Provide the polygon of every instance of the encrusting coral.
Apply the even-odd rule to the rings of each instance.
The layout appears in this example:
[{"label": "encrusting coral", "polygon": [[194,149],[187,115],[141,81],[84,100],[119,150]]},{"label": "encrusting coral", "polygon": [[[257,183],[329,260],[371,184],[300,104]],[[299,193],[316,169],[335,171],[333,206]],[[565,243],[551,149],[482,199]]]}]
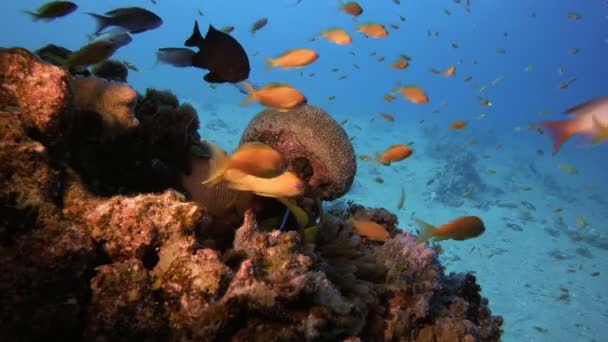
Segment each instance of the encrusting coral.
[{"label": "encrusting coral", "polygon": [[72,79],[72,83],[74,98],[74,109],[81,111],[90,111],[100,114],[104,125],[102,129],[105,132],[117,132],[120,128],[129,129],[139,126],[139,121],[134,115],[135,106],[137,102],[137,93],[130,87],[126,84],[112,81],[97,77],[81,77],[77,76]]},{"label": "encrusting coral", "polygon": [[[113,139],[105,140],[107,126],[92,127],[74,106],[73,78],[63,70],[41,62],[22,48],[0,50],[0,286],[0,341],[50,339],[112,341],[322,340],[363,341],[499,341],[503,318],[492,315],[472,274],[445,274],[433,249],[409,234],[398,230],[396,217],[384,209],[372,209],[355,206],[323,214],[319,233],[311,239],[297,231],[261,230],[258,206],[268,205],[263,200],[246,207],[238,222],[227,219],[222,231],[214,230],[211,215],[203,203],[192,201],[181,193],[183,176],[190,174],[193,147],[204,155],[204,145],[199,145],[198,122],[194,108],[181,104],[168,92],[149,91],[145,96],[139,96],[135,114],[141,125],[130,129],[121,126]],[[354,214],[385,226],[391,238],[385,242],[369,241],[355,232],[346,217]],[[349,187],[352,175],[337,177],[329,167],[320,171],[330,182],[318,190],[327,198],[337,197]],[[290,151],[309,157],[312,168],[325,158],[304,149],[314,145],[297,142]],[[295,135],[278,133],[279,141],[289,144],[295,143]],[[315,177],[308,179],[312,191],[322,184]],[[225,240],[222,248],[211,248],[221,234]],[[273,129],[281,133],[281,126],[294,127],[278,121]],[[93,159],[90,152],[100,153]]]}]

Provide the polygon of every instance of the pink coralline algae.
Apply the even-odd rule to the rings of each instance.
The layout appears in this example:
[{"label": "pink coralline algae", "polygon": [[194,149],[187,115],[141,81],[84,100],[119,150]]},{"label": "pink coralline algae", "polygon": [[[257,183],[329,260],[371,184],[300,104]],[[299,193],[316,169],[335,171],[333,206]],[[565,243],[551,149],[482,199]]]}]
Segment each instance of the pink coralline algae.
[{"label": "pink coralline algae", "polygon": [[[141,124],[134,128],[132,120],[117,121],[112,125],[90,125],[92,116],[103,114],[78,109],[74,102],[74,78],[63,70],[43,63],[25,49],[0,49],[0,272],[0,341],[78,340],[99,341],[499,341],[501,334],[502,317],[492,315],[473,274],[445,274],[434,250],[399,228],[396,216],[383,209],[355,206],[324,213],[316,236],[308,237],[288,221],[286,232],[261,227],[268,209],[277,203],[255,197],[243,213],[210,213],[206,205],[218,207],[229,202],[231,196],[214,198],[211,193],[199,202],[180,181],[191,176],[191,148],[198,145],[196,112],[169,93],[150,90],[144,96],[138,95],[134,116]],[[387,242],[369,241],[356,233],[346,217],[354,213],[385,226],[391,237]],[[350,177],[330,179],[332,186],[315,190],[316,180],[309,183],[312,193],[338,196],[349,188]],[[204,149],[196,155],[200,163],[206,162]],[[299,202],[309,205],[315,201],[306,197]],[[322,158],[314,157],[313,163],[322,163]]]}]

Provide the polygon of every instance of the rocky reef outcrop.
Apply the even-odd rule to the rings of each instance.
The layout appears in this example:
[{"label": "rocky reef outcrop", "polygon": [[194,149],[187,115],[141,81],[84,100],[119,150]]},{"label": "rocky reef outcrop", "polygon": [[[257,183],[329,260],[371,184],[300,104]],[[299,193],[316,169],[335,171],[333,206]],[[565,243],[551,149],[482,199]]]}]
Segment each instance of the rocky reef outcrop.
[{"label": "rocky reef outcrop", "polygon": [[[0,49],[0,304],[0,341],[36,341],[44,339],[114,341],[334,340],[358,341],[499,341],[503,318],[492,315],[473,274],[445,274],[434,250],[406,232],[399,231],[396,217],[386,210],[350,206],[346,210],[324,213],[316,237],[305,237],[290,223],[285,231],[261,229],[260,220],[266,201],[253,201],[241,216],[232,213],[230,218],[210,212],[207,207],[227,200],[210,196],[195,202],[183,179],[196,179],[193,157],[204,166],[206,151],[198,136],[198,119],[193,107],[181,103],[170,93],[150,90],[144,95],[138,94],[133,106],[119,100],[115,110],[99,113],[99,107],[82,108],[75,105],[80,82],[61,68],[44,63],[24,49]],[[292,151],[316,151],[308,160],[326,182],[309,181],[309,186],[333,199],[347,191],[353,179],[348,168],[352,146],[340,151],[318,151],[326,147],[303,141],[307,135],[296,135],[301,144]],[[386,226],[392,238],[385,242],[369,241],[356,233],[346,217],[354,213]],[[347,174],[340,176],[335,169],[315,168],[324,153],[330,156],[342,155]],[[252,124],[263,138],[283,129],[280,120],[264,134],[268,122]],[[126,93],[133,94],[126,84],[106,83]],[[108,118],[122,117],[108,125]],[[245,134],[244,140],[254,139],[253,135]],[[337,141],[345,141],[338,131]]]}]

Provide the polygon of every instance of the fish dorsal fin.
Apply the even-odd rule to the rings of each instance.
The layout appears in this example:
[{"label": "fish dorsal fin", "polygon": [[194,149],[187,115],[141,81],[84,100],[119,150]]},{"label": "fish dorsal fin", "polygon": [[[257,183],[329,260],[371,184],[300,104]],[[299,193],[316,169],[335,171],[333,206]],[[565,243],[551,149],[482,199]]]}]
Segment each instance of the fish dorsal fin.
[{"label": "fish dorsal fin", "polygon": [[603,105],[608,106],[608,95],[603,97],[597,98],[577,105],[573,107],[566,110],[565,113],[568,115],[578,116],[586,112],[592,111],[596,108]]},{"label": "fish dorsal fin", "polygon": [[289,85],[284,83],[267,83],[263,88],[267,89],[265,90],[272,89],[273,89],[285,87],[289,87]]},{"label": "fish dorsal fin", "polygon": [[197,47],[202,50],[203,49],[204,41],[205,41],[200,32],[197,21],[195,21],[195,25],[194,26],[192,35],[185,41],[184,45],[190,47],[196,46]]}]

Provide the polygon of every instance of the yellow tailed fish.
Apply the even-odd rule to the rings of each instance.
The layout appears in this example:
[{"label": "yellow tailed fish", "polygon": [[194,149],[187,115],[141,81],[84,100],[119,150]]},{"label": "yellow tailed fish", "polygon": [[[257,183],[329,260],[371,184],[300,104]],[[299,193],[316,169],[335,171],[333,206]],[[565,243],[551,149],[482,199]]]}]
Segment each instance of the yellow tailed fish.
[{"label": "yellow tailed fish", "polygon": [[277,197],[276,199],[289,209],[289,210],[295,217],[299,227],[304,228],[308,226],[309,220],[308,214],[300,207],[286,197]]},{"label": "yellow tailed fish", "polygon": [[224,173],[224,178],[228,183],[229,187],[236,190],[253,192],[260,196],[269,197],[293,197],[301,195],[304,191],[304,187],[302,182],[293,172],[287,171],[278,176],[271,178],[263,178],[250,175],[238,169],[228,168]]}]

